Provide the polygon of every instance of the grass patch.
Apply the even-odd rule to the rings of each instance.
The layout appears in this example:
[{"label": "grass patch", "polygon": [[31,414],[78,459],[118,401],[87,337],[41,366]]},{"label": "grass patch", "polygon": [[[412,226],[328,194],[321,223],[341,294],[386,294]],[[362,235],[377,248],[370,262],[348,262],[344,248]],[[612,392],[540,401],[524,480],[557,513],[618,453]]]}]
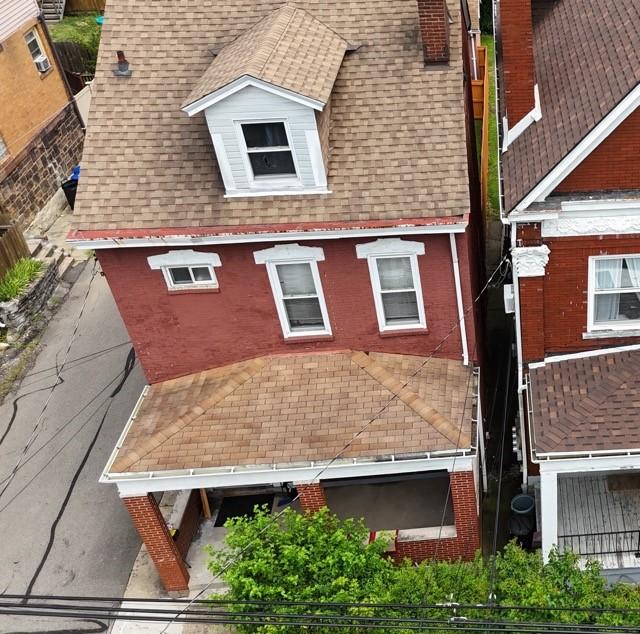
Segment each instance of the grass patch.
[{"label": "grass patch", "polygon": [[0,405],[2,403],[7,394],[11,392],[17,380],[19,380],[25,370],[33,361],[37,352],[40,339],[36,337],[26,344],[23,348],[19,358],[8,370],[4,376],[0,376]]},{"label": "grass patch", "polygon": [[486,47],[488,70],[489,94],[489,140],[488,189],[488,207],[487,212],[490,217],[498,218],[500,206],[499,197],[498,170],[498,137],[496,111],[495,76],[495,43],[492,35],[483,34],[481,37],[481,44]]},{"label": "grass patch", "polygon": [[0,301],[8,301],[20,295],[40,272],[42,265],[41,261],[27,258],[23,258],[16,263],[6,274],[0,282]]},{"label": "grass patch", "polygon": [[59,22],[48,26],[53,42],[72,42],[86,48],[90,58],[88,71],[94,72],[97,58],[99,45],[101,34],[101,27],[96,22],[96,17],[100,15],[99,13],[87,13],[78,15],[66,16]]}]

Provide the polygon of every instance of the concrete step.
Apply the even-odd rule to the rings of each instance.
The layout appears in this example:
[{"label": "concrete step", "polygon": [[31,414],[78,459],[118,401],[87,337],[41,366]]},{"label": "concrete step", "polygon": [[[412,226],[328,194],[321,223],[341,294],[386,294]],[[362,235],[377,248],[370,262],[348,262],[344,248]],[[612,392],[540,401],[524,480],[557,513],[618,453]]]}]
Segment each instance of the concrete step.
[{"label": "concrete step", "polygon": [[76,262],[72,256],[63,254],[63,258],[58,264],[58,273],[59,279],[63,279],[69,270],[73,267]]},{"label": "concrete step", "polygon": [[42,249],[42,240],[39,238],[28,238],[26,240],[31,256],[31,257],[35,257]]}]

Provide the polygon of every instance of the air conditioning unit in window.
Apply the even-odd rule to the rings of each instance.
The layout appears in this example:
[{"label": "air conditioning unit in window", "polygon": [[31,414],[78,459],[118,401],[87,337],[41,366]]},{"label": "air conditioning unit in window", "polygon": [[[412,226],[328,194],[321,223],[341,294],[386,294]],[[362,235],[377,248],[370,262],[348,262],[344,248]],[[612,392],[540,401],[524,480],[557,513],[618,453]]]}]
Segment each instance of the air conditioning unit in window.
[{"label": "air conditioning unit in window", "polygon": [[48,71],[51,67],[49,60],[45,55],[39,55],[34,61],[35,64],[38,71],[42,73]]}]

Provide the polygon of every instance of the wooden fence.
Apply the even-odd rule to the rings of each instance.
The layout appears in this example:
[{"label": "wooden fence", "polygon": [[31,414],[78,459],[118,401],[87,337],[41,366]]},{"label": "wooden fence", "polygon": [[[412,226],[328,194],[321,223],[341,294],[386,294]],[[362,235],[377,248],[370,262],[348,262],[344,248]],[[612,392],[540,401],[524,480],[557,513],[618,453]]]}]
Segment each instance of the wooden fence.
[{"label": "wooden fence", "polygon": [[92,57],[91,52],[84,46],[74,42],[64,41],[54,43],[56,52],[60,60],[61,65],[67,76],[78,77],[82,84],[77,87],[78,92],[85,84],[93,79],[94,75],[95,61]]},{"label": "wooden fence", "polygon": [[488,188],[489,146],[489,124],[490,120],[489,97],[489,81],[488,68],[486,56],[486,47],[478,47],[477,52],[478,72],[479,79],[472,80],[472,88],[473,110],[475,120],[482,120],[482,124],[480,146],[480,170],[481,202],[483,211],[487,209],[488,201]]},{"label": "wooden fence", "polygon": [[0,215],[0,281],[17,261],[23,258],[30,257],[30,252],[22,232],[18,226],[11,223],[10,217],[6,215]]},{"label": "wooden fence", "polygon": [[66,4],[65,13],[101,12],[103,12],[105,8],[105,0],[67,0]]}]

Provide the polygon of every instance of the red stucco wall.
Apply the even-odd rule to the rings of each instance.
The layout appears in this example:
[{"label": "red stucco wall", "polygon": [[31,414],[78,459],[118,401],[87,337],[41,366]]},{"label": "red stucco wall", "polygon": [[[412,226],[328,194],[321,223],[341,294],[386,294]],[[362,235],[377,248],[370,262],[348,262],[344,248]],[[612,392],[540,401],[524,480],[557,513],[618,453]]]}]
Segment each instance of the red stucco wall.
[{"label": "red stucco wall", "polygon": [[[428,328],[428,334],[383,336],[379,334],[366,260],[356,259],[355,244],[373,239],[309,241],[303,244],[323,247],[326,260],[318,263],[333,334],[332,340],[286,343],[283,337],[265,267],[254,263],[253,252],[274,245],[264,243],[196,248],[200,251],[213,251],[219,254],[222,264],[216,271],[220,287],[219,292],[169,294],[161,272],[148,268],[147,257],[170,249],[144,248],[104,250],[98,252],[98,257],[148,380],[152,383],[266,354],[306,352],[316,350],[353,349],[427,355],[454,329],[438,352],[439,356],[461,359],[461,349],[455,291],[448,234],[406,238],[425,241],[426,255],[418,257]],[[465,235],[457,237],[465,305],[471,302],[468,247]],[[473,310],[466,315],[471,354],[475,357]]]}]

